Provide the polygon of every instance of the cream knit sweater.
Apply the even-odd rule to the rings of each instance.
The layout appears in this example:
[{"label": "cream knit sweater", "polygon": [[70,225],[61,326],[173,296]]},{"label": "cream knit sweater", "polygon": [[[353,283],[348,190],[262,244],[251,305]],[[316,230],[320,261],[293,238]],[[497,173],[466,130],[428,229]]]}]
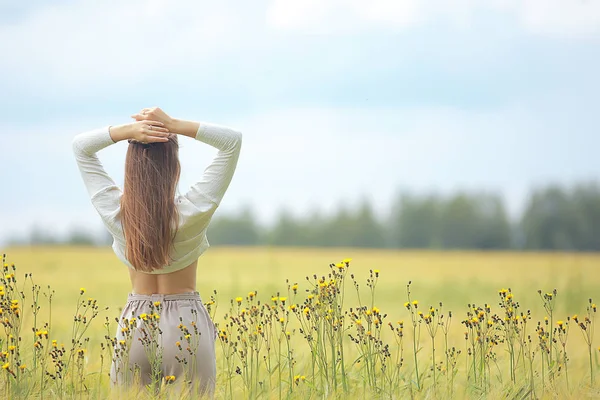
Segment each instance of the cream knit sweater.
[{"label": "cream knit sweater", "polygon": [[[206,123],[200,123],[195,139],[212,146],[219,150],[212,162],[205,170],[203,176],[183,195],[177,195],[175,202],[179,212],[179,225],[174,241],[171,257],[174,261],[160,269],[152,272],[152,274],[164,274],[180,270],[192,263],[210,246],[205,233],[213,215],[220,204],[235,172],[242,144],[242,136],[240,132],[227,127]],[[120,202],[122,191],[106,172],[96,154],[100,150],[114,144],[107,127],[78,134],[72,142],[75,158],[92,203],[113,238],[113,249],[118,258],[130,268],[134,268],[125,257],[126,251],[125,239],[120,219]]]}]

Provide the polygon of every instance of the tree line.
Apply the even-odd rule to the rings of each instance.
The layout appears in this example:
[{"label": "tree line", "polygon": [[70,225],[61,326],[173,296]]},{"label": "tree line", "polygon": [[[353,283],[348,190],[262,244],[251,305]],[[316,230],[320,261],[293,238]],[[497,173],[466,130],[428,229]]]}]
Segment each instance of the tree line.
[{"label": "tree line", "polygon": [[[215,216],[208,230],[209,242],[214,246],[283,246],[419,249],[542,250],[571,251],[600,251],[600,187],[597,182],[587,182],[568,186],[552,185],[531,190],[522,213],[516,220],[509,217],[503,198],[498,194],[471,192],[459,192],[449,195],[400,193],[390,209],[383,213],[366,200],[352,208],[340,205],[334,213],[326,214],[317,209],[304,215],[295,215],[288,210],[281,210],[274,223],[269,225],[259,223],[253,211],[249,208],[242,209],[238,213]],[[73,244],[89,244],[98,242],[86,232],[76,231],[65,242]],[[32,244],[38,244],[46,237],[33,238]],[[109,243],[110,238],[106,237],[102,244]]]}]

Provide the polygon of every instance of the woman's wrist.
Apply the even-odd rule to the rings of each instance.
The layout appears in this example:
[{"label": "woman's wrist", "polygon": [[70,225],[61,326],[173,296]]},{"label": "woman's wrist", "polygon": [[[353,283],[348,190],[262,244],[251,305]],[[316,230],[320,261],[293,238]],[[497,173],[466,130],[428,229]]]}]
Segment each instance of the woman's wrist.
[{"label": "woman's wrist", "polygon": [[121,125],[109,126],[109,133],[113,142],[117,143],[117,142],[130,139],[132,136],[131,124],[123,124]]},{"label": "woman's wrist", "polygon": [[192,121],[181,120],[173,118],[170,123],[166,126],[170,132],[175,133],[180,135],[184,135],[195,139],[199,127],[199,123]]}]

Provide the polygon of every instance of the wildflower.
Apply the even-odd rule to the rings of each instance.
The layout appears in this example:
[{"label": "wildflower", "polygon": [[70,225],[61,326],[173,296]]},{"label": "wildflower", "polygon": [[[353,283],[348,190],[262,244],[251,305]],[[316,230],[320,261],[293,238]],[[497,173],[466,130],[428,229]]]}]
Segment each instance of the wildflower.
[{"label": "wildflower", "polygon": [[374,272],[376,277],[378,277],[380,272],[378,269],[376,269],[372,272]]},{"label": "wildflower", "polygon": [[160,301],[155,301],[154,304],[155,307],[159,307],[161,303]]},{"label": "wildflower", "polygon": [[288,331],[285,332],[287,339],[289,339],[291,335],[292,334]]},{"label": "wildflower", "polygon": [[415,299],[412,303],[412,304],[416,309],[418,305],[418,301],[416,300]]},{"label": "wildflower", "polygon": [[377,307],[373,307],[372,311],[374,312],[372,313],[379,314],[380,312],[380,311]]},{"label": "wildflower", "polygon": [[174,377],[176,376],[171,375],[169,376],[165,376],[165,380],[167,383],[174,382],[176,378]]},{"label": "wildflower", "polygon": [[310,309],[307,307],[305,307],[303,311],[305,315],[309,313]]},{"label": "wildflower", "polygon": [[8,350],[12,352],[16,349],[16,346],[12,345],[10,346],[8,346]]},{"label": "wildflower", "polygon": [[285,320],[282,316],[279,320],[279,322],[283,324],[285,321]]},{"label": "wildflower", "polygon": [[356,319],[358,320],[355,320],[356,325],[360,326],[362,325],[362,321],[360,319]]},{"label": "wildflower", "polygon": [[10,365],[8,362],[6,363],[2,366],[2,369],[7,370],[10,366]]},{"label": "wildflower", "polygon": [[578,320],[578,315],[576,314],[575,315],[574,314],[572,318],[576,323]]},{"label": "wildflower", "polygon": [[288,307],[291,311],[294,311],[296,307],[297,306],[293,304]]},{"label": "wildflower", "polygon": [[352,258],[347,258],[342,261],[342,262],[346,264],[349,264],[352,260]]},{"label": "wildflower", "polygon": [[557,320],[557,325],[560,327],[562,327],[564,323],[564,321],[560,320],[558,322]]},{"label": "wildflower", "polygon": [[271,301],[276,302],[278,301],[278,297],[277,296],[273,296],[271,299]]},{"label": "wildflower", "polygon": [[298,288],[298,284],[297,283],[293,285],[292,284],[292,289],[295,293],[296,292]]},{"label": "wildflower", "polygon": [[86,289],[82,287],[80,289],[80,295],[83,295],[85,293]]},{"label": "wildflower", "polygon": [[190,334],[187,334],[183,337],[188,340],[189,340],[191,336]]},{"label": "wildflower", "polygon": [[24,371],[26,369],[26,365],[24,364],[23,364],[18,367],[22,370],[20,371]]},{"label": "wildflower", "polygon": [[146,313],[142,313],[141,315],[140,313],[140,318],[145,321],[147,320],[148,315]]},{"label": "wildflower", "polygon": [[513,294],[511,293],[510,293],[506,295],[506,299],[510,300],[511,299],[513,298]]},{"label": "wildflower", "polygon": [[236,297],[235,301],[239,304],[237,305],[241,304],[241,303],[243,299],[242,297]]},{"label": "wildflower", "polygon": [[253,291],[252,291],[248,293],[248,297],[252,298],[257,294]]},{"label": "wildflower", "polygon": [[336,267],[340,270],[342,270],[345,266],[345,264],[343,263],[340,263],[336,264]]},{"label": "wildflower", "polygon": [[279,297],[279,301],[283,303],[285,303],[285,302],[287,299],[287,297]]},{"label": "wildflower", "polygon": [[592,308],[595,313],[597,309],[597,308],[596,304],[592,304]]},{"label": "wildflower", "polygon": [[122,345],[120,346],[125,346],[126,342],[125,340],[121,340],[118,342]]},{"label": "wildflower", "polygon": [[404,304],[404,308],[405,307],[408,309],[410,309],[410,303],[409,302],[405,302]]}]

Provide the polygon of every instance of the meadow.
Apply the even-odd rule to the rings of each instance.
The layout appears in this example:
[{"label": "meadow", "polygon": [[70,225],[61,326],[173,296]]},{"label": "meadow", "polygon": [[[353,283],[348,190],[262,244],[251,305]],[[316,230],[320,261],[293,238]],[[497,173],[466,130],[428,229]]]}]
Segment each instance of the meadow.
[{"label": "meadow", "polygon": [[[212,248],[199,259],[197,287],[218,328],[217,357],[218,377],[216,398],[594,398],[600,396],[600,338],[593,336],[596,301],[600,301],[600,254],[534,253],[420,252],[344,249]],[[116,333],[116,321],[130,289],[127,270],[108,248],[19,247],[7,249],[1,301],[3,322],[0,332],[0,395],[9,398],[129,398],[132,394],[110,392],[107,375],[114,344],[104,336]],[[173,385],[163,381],[157,396],[145,390],[135,393],[137,397],[184,398]]]}]

